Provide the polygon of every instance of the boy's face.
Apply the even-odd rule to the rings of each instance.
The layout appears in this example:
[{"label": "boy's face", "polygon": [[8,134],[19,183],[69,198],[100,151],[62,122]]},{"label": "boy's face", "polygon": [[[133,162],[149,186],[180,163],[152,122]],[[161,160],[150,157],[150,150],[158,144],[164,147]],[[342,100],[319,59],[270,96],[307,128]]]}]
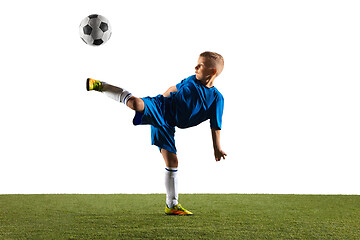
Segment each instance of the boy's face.
[{"label": "boy's face", "polygon": [[196,67],[195,66],[196,79],[200,81],[202,81],[209,80],[212,76],[216,74],[216,72],[215,68],[211,68],[212,63],[211,62],[209,59],[200,56],[198,60],[198,63]]}]

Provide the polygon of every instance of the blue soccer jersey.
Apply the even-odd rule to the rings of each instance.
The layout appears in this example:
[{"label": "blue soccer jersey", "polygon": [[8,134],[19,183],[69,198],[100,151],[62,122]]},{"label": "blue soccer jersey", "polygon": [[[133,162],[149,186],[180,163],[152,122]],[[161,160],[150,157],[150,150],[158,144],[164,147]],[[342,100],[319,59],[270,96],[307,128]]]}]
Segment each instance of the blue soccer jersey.
[{"label": "blue soccer jersey", "polygon": [[162,94],[155,97],[148,97],[142,98],[144,102],[145,107],[143,112],[136,112],[133,121],[133,125],[151,125],[151,140],[152,144],[157,146],[161,149],[165,149],[176,154],[175,138],[175,127],[184,128],[195,126],[209,119],[210,121],[210,127],[216,129],[221,129],[224,103],[224,99],[222,95],[215,87],[209,88],[204,86],[198,81],[194,75],[182,81],[176,85],[178,91],[171,93],[169,97],[164,97]]},{"label": "blue soccer jersey", "polygon": [[209,119],[211,128],[221,129],[224,104],[224,99],[222,95],[215,87],[209,88],[201,84],[201,82],[196,79],[195,74],[182,81],[176,85],[177,91],[172,93],[165,101],[166,109],[166,117],[168,122],[172,125],[181,128],[186,128],[195,126]]}]

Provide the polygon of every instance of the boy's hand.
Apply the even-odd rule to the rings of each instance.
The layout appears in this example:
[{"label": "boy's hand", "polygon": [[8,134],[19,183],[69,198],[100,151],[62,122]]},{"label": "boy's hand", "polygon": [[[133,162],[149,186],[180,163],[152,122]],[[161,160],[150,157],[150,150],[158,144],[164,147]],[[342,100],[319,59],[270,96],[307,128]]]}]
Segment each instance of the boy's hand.
[{"label": "boy's hand", "polygon": [[213,141],[214,153],[216,161],[220,161],[222,157],[224,160],[226,155],[227,157],[227,154],[221,149],[220,142],[220,129],[211,129],[212,131],[212,137]]},{"label": "boy's hand", "polygon": [[227,156],[227,155],[223,150],[219,149],[220,150],[216,149],[214,152],[215,157],[216,161],[220,161],[222,157],[225,161],[225,156]]}]

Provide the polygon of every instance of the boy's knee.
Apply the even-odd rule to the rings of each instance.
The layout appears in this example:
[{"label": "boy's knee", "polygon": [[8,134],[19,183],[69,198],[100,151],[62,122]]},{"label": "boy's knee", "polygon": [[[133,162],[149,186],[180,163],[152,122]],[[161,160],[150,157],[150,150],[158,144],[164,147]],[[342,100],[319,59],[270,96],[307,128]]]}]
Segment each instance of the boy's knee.
[{"label": "boy's knee", "polygon": [[143,100],[139,98],[133,96],[133,97],[130,98],[127,103],[127,106],[132,109],[139,112],[145,111],[144,110],[145,105]]},{"label": "boy's knee", "polygon": [[176,154],[167,150],[163,149],[161,149],[161,154],[162,154],[165,161],[167,167],[178,167],[178,159]]}]

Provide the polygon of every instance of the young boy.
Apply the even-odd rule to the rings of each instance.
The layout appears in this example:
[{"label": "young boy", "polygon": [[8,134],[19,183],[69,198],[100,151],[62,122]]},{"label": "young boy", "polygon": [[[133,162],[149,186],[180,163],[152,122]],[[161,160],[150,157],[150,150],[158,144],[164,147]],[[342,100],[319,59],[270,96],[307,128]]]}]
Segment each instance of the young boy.
[{"label": "young boy", "polygon": [[123,103],[128,107],[136,111],[133,121],[133,125],[143,125],[147,124],[151,125],[151,132],[152,144],[158,146],[166,164],[165,173],[166,201],[165,214],[170,215],[192,215],[192,213],[181,206],[178,202],[177,178],[178,164],[174,137],[175,131],[175,126],[179,128],[186,128],[198,125],[202,122],[209,119],[211,128],[215,160],[219,161],[227,155],[220,146],[220,130],[221,130],[224,99],[222,95],[213,85],[216,78],[222,72],[224,65],[223,57],[219,54],[212,52],[205,52],[200,54],[197,65],[195,68],[195,75],[189,77],[178,84],[169,88],[164,94],[153,97],[137,98],[124,89],[93,79],[87,79],[87,91],[94,90],[102,92],[112,99]]}]

